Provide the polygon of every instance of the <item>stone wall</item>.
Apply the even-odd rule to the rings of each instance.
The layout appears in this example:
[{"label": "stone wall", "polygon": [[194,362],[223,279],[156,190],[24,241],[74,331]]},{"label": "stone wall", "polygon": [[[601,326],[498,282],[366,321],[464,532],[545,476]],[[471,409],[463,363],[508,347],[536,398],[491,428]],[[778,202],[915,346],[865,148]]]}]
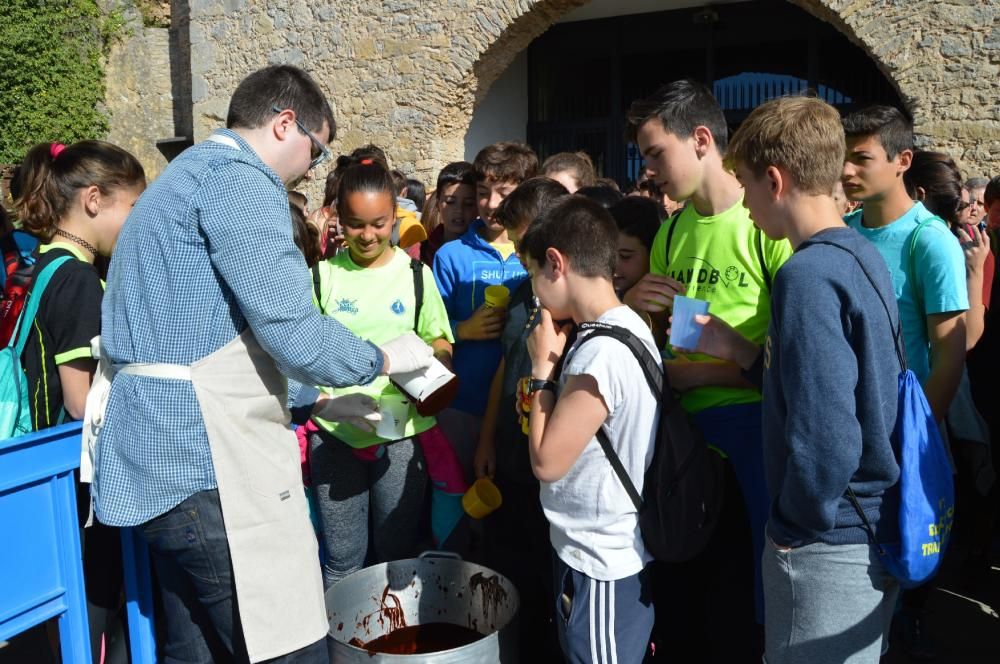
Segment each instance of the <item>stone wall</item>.
[{"label": "stone wall", "polygon": [[170,77],[170,55],[168,29],[163,28],[143,27],[141,13],[132,7],[127,13],[126,35],[112,46],[106,65],[106,90],[105,103],[110,116],[110,130],[107,139],[130,151],[140,160],[150,180],[156,177],[168,163],[156,146],[156,141],[174,136],[174,108]]},{"label": "stone wall", "polygon": [[191,51],[188,34],[190,14],[187,0],[148,0],[141,6],[134,0],[102,0],[104,8],[124,10],[126,19],[122,37],[112,45],[106,64],[106,90],[105,105],[111,117],[108,139],[130,150],[142,163],[149,179],[155,179],[167,164],[166,154],[177,153],[193,135],[191,91]]},{"label": "stone wall", "polygon": [[[244,75],[269,63],[293,63],[311,71],[334,103],[339,129],[334,149],[344,152],[369,141],[385,146],[395,166],[430,182],[443,164],[463,156],[463,139],[476,104],[512,59],[559,17],[587,0],[242,0],[186,0],[190,11],[191,89],[194,137],[198,141],[223,122],[230,93]],[[945,149],[954,155],[969,174],[1000,172],[1000,97],[995,90],[1000,70],[1000,0],[790,0],[830,23],[867,51],[898,88],[914,117],[921,145]]]},{"label": "stone wall", "polygon": [[871,55],[890,81],[896,85],[914,118],[919,146],[944,151],[954,156],[966,175],[1000,174],[1000,94],[996,85],[1000,77],[1000,0],[872,0],[865,2],[854,0],[790,0],[821,18],[827,20]]}]

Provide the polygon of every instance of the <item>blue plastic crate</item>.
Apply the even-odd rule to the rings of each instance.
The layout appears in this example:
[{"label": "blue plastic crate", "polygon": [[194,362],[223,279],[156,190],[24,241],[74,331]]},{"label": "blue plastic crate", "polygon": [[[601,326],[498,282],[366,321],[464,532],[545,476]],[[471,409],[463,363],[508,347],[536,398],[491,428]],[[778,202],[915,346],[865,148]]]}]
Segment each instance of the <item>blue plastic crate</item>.
[{"label": "blue plastic crate", "polygon": [[58,617],[63,662],[85,664],[91,661],[73,471],[79,465],[81,445],[81,425],[77,422],[0,442],[0,530],[4,535],[4,542],[0,549],[0,640],[5,640],[51,618]]}]

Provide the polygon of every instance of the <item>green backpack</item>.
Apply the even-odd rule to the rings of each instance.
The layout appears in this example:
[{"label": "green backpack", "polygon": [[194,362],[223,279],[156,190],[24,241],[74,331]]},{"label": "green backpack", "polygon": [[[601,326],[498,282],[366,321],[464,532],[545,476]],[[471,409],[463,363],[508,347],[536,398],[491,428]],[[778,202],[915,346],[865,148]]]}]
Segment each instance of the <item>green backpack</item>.
[{"label": "green backpack", "polygon": [[37,276],[27,296],[27,302],[19,317],[10,340],[0,354],[0,441],[33,432],[31,418],[27,377],[21,366],[21,358],[37,313],[40,301],[47,286],[58,267],[74,258],[64,255],[52,261]]}]

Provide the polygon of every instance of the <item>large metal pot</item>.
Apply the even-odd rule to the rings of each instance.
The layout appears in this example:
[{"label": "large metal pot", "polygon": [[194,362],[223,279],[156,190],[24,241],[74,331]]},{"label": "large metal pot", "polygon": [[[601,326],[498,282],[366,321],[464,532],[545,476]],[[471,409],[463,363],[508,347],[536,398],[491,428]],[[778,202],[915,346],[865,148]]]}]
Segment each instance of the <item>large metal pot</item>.
[{"label": "large metal pot", "polygon": [[[327,591],[326,604],[330,625],[327,642],[332,663],[380,664],[385,663],[409,664],[510,663],[517,661],[516,616],[519,606],[519,593],[509,580],[486,567],[462,561],[457,555],[440,552],[428,552],[415,559],[398,560],[366,568],[348,576]],[[351,644],[352,638],[365,644],[398,628],[404,621],[407,626],[434,623],[448,623],[470,628],[484,635],[481,639],[461,647],[425,654],[402,655],[373,653]]]}]

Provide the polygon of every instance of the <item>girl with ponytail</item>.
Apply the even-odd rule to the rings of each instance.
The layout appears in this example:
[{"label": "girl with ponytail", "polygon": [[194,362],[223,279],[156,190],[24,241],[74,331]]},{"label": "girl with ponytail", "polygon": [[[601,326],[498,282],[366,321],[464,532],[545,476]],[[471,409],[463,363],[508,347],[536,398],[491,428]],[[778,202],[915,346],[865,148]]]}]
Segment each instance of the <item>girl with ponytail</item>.
[{"label": "girl with ponytail", "polygon": [[[381,436],[363,422],[330,422],[313,417],[317,429],[309,436],[312,485],[316,488],[321,528],[327,554],[323,575],[327,588],[363,566],[367,560],[378,562],[409,557],[415,547],[428,476],[421,438],[437,425],[434,416],[420,416],[386,377],[382,377],[365,386],[319,389],[332,395],[357,394],[357,398],[385,404],[386,398],[402,408],[398,427],[390,437]],[[365,156],[339,159],[335,206],[347,249],[315,267],[316,298],[321,312],[338,320],[352,332],[376,344],[408,332],[416,332],[445,364],[450,364],[452,335],[446,311],[429,268],[412,261],[403,251],[389,244],[396,217],[396,197],[393,179],[381,159]],[[417,277],[422,278],[423,298],[417,305]],[[375,550],[371,555],[368,549],[370,539]]]},{"label": "girl with ponytail", "polygon": [[23,359],[29,381],[33,425],[36,431],[69,419],[82,419],[85,399],[96,363],[91,354],[91,339],[100,335],[100,303],[103,293],[101,282],[93,263],[98,256],[109,256],[125,219],[145,185],[144,169],[131,154],[109,143],[98,141],[82,141],[67,147],[58,143],[37,145],[27,155],[22,165],[22,190],[14,205],[23,229],[37,237],[41,243],[35,275],[58,257],[68,255],[75,259],[60,267],[44,292]]},{"label": "girl with ponytail", "polygon": [[[67,146],[58,143],[37,145],[29,152],[21,166],[21,189],[14,205],[23,229],[36,236],[41,242],[33,279],[55,261],[61,262],[41,294],[38,307],[21,360],[28,381],[31,421],[35,431],[83,417],[85,401],[97,363],[92,350],[92,340],[100,335],[103,286],[94,264],[96,258],[109,256],[129,212],[146,185],[145,174],[136,158],[121,148],[102,141],[83,141]],[[124,655],[104,658],[104,634],[108,634],[120,606],[122,571],[118,530],[102,525],[94,519],[93,526],[85,529],[83,537],[84,560],[93,662],[124,661]],[[78,504],[81,525],[86,521],[90,506],[89,485],[78,485]]]}]

